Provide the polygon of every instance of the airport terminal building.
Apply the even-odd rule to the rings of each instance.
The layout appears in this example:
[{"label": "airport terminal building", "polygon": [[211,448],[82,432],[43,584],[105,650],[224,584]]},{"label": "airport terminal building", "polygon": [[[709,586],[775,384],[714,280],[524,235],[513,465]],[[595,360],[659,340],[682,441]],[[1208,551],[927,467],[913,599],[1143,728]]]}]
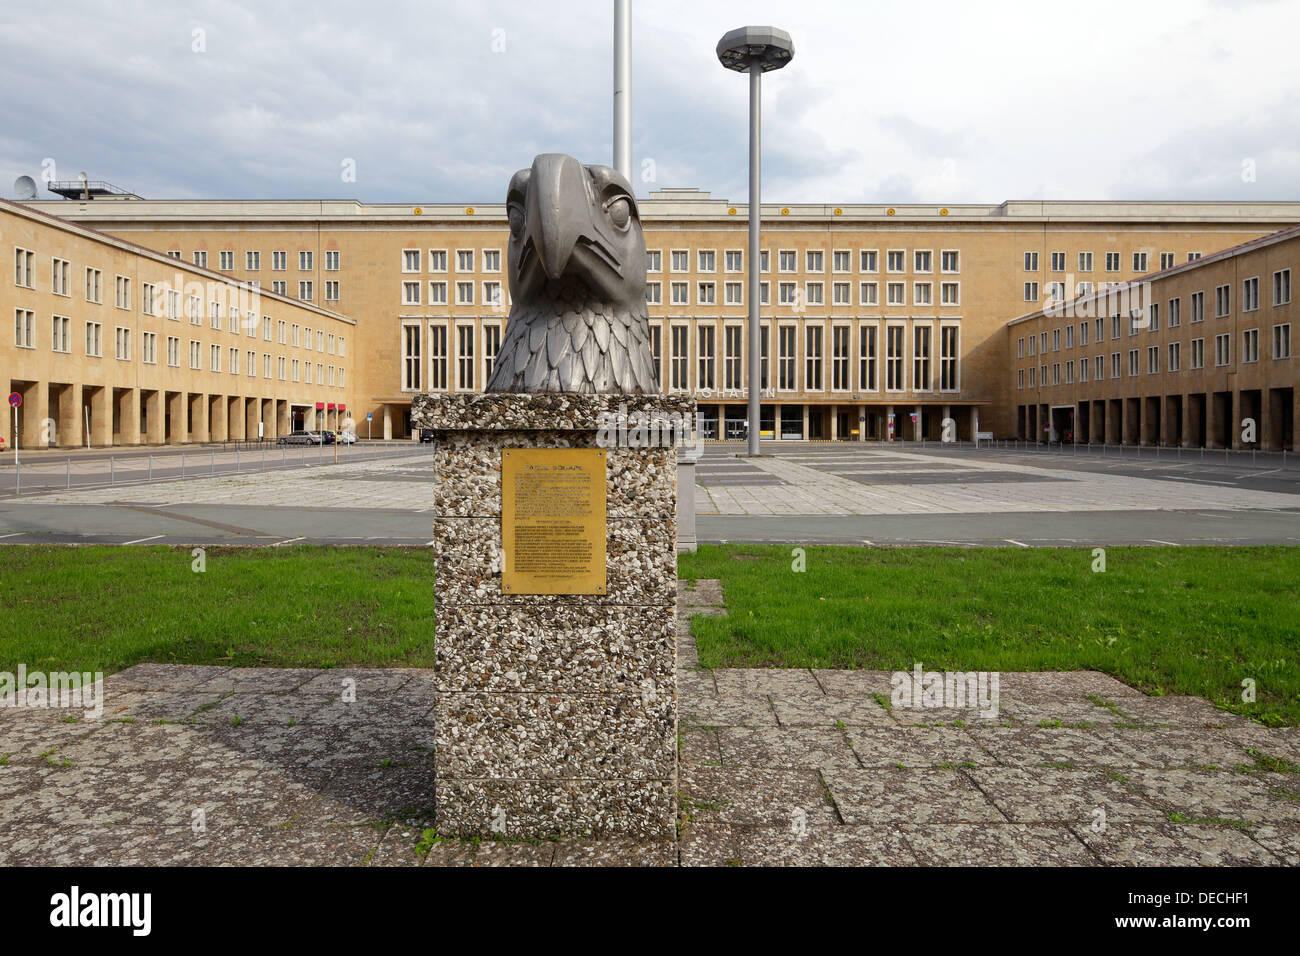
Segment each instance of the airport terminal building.
[{"label": "airport terminal building", "polygon": [[[1300,223],[1300,203],[1032,201],[984,205],[765,205],[761,270],[762,435],[793,440],[938,440],[944,419],[952,419],[957,436],[1042,437],[1040,424],[1069,399],[1019,388],[1012,321],[1051,302],[1091,296],[1148,274],[1174,269]],[[375,437],[410,437],[409,402],[420,391],[480,391],[491,370],[509,308],[506,206],[369,204],[353,201],[167,201],[104,197],[30,203],[32,208],[146,247],[176,264],[218,274],[283,305],[354,322],[346,365],[346,406],[358,422],[372,414]],[[746,209],[692,189],[661,189],[638,201],[647,247],[647,295],[655,357],[663,390],[695,395],[710,437],[740,437],[744,432],[747,361]],[[1289,361],[1276,373],[1295,377]]]}]

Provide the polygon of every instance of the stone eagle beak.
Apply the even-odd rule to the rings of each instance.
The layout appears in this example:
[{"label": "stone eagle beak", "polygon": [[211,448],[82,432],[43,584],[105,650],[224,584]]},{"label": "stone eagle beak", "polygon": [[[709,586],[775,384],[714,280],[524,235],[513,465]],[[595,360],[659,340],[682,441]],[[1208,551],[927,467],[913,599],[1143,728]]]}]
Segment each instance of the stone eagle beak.
[{"label": "stone eagle beak", "polygon": [[564,275],[579,240],[593,237],[592,205],[587,173],[583,165],[571,156],[553,153],[538,155],[532,164],[527,196],[527,237],[548,279],[555,280]]}]

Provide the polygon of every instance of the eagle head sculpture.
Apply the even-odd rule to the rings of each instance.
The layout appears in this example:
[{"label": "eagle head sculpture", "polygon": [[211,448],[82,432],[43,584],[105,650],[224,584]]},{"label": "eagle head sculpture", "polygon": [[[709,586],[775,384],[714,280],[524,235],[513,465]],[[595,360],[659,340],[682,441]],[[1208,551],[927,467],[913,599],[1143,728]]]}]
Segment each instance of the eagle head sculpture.
[{"label": "eagle head sculpture", "polygon": [[636,201],[627,178],[608,166],[582,164],[565,154],[541,154],[511,178],[506,199],[510,230],[508,265],[512,306],[487,392],[555,392],[653,394],[659,391],[650,345],[645,289],[646,251]]}]

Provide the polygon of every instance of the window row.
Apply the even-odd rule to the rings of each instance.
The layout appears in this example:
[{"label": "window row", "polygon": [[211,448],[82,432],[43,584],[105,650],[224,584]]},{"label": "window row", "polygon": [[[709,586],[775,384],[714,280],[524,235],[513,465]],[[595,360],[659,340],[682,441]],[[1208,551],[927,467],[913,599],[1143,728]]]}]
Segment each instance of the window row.
[{"label": "window row", "polygon": [[[863,249],[855,250],[840,249],[831,251],[829,261],[825,250],[804,250],[802,258],[803,272],[817,274],[830,273],[852,274],[855,257],[859,273],[878,273],[880,269],[880,249]],[[697,273],[716,273],[720,262],[724,273],[743,273],[745,252],[739,249],[724,250],[720,261],[717,250],[697,249],[693,261],[690,249],[670,249],[668,253],[669,272],[684,273],[692,271],[692,263]],[[936,269],[936,252],[932,250],[911,250],[910,263],[912,273],[927,274],[937,272],[952,274],[960,272],[960,252],[956,250],[939,250]],[[777,271],[781,273],[795,273],[799,271],[801,259],[797,249],[777,249]],[[890,273],[904,273],[908,271],[909,249],[885,250],[886,271]],[[664,272],[664,250],[647,250],[647,272],[652,274]],[[771,273],[771,250],[762,250],[760,254],[760,273]]]},{"label": "window row", "polygon": [[[938,305],[954,307],[961,305],[961,290],[959,281],[940,281],[936,295],[935,283],[927,281],[886,281],[883,299],[878,281],[834,281],[829,284],[829,301],[827,297],[827,284],[819,281],[777,281],[777,304],[797,312],[809,307],[838,306],[903,306],[910,305],[929,306]],[[669,291],[668,304],[675,306],[697,305],[706,306],[721,305],[744,306],[746,282],[739,280],[721,282],[721,300],[717,282],[673,280],[668,283]],[[646,284],[646,300],[649,305],[664,305],[663,282],[649,280]],[[771,282],[759,282],[761,306],[771,306]]]}]

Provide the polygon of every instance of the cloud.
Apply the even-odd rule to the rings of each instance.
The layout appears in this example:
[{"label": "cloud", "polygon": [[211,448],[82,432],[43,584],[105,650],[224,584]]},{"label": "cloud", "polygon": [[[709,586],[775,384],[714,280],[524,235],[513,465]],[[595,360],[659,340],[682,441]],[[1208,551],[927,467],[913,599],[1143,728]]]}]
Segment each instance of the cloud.
[{"label": "cloud", "polygon": [[[564,150],[589,161],[610,161],[611,77],[610,4],[542,0],[431,5],[411,0],[372,8],[338,0],[261,4],[221,0],[184,5],[122,0],[109,6],[71,0],[55,22],[35,4],[8,11],[0,30],[0,191],[19,174],[39,176],[47,159],[68,180],[81,170],[152,198],[355,198],[371,202],[498,202],[509,175],[539,151]],[[1297,67],[1289,43],[1300,23],[1297,4],[1193,0],[1174,6],[1096,0],[1084,22],[1069,9],[1002,1],[930,3],[919,31],[914,8],[806,0],[800,6],[759,0],[745,5],[744,18],[783,25],[796,40],[795,61],[764,79],[764,199],[773,202],[994,202],[1009,198],[1285,198],[1300,185],[1295,149]],[[735,5],[705,0],[634,1],[633,108],[637,190],[693,184],[740,203],[747,197],[747,83],[715,61],[715,40],[738,23]],[[1240,182],[1241,159],[1256,158],[1257,183]],[[356,165],[355,183],[341,176],[346,161]]]}]

